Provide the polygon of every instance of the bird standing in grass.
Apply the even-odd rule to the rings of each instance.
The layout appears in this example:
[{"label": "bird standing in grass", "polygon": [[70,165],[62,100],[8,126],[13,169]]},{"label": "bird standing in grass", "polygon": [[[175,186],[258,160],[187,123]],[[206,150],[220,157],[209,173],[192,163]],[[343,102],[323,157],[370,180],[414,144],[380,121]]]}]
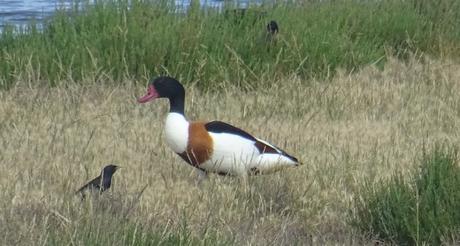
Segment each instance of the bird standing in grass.
[{"label": "bird standing in grass", "polygon": [[202,171],[202,175],[212,172],[224,175],[233,175],[244,176],[262,173],[270,173],[286,167],[294,167],[300,164],[297,159],[279,148],[263,140],[259,139],[240,129],[229,124],[220,121],[202,122],[191,122],[187,120],[184,114],[185,94],[185,90],[181,83],[175,79],[170,77],[159,77],[150,81],[146,95],[138,99],[138,103],[145,103],[153,100],[157,98],[165,98],[169,99],[170,111],[166,119],[165,129],[166,135],[166,141],[170,148],[189,164]]},{"label": "bird standing in grass", "polygon": [[100,194],[111,187],[112,179],[112,177],[116,170],[120,168],[119,166],[113,165],[106,165],[102,170],[100,175],[87,183],[78,190],[75,192],[83,197],[85,197],[84,193],[87,191],[98,191]]},{"label": "bird standing in grass", "polygon": [[267,24],[266,28],[265,37],[265,41],[267,45],[267,49],[270,50],[270,47],[276,45],[278,37],[277,38],[279,31],[279,27],[277,22],[273,20],[272,20]]},{"label": "bird standing in grass", "polygon": [[275,38],[279,31],[279,29],[278,25],[276,21],[273,20],[271,21],[267,24],[266,30],[267,28],[267,35],[273,39]]}]

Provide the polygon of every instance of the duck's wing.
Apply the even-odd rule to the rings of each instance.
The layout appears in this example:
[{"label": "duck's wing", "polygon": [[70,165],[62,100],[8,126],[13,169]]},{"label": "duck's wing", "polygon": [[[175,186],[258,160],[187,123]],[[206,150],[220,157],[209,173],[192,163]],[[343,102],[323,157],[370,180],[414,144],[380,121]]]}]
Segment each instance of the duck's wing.
[{"label": "duck's wing", "polygon": [[257,138],[253,136],[245,131],[241,129],[224,122],[218,121],[212,121],[205,124],[205,127],[208,132],[217,133],[224,133],[236,135],[247,139],[254,142],[254,146],[258,149],[261,154],[278,154],[286,157],[290,159],[295,162],[298,162],[297,158],[294,157],[288,154],[283,150],[263,140]]},{"label": "duck's wing", "polygon": [[250,134],[243,130],[239,128],[233,126],[227,123],[220,121],[212,121],[205,124],[205,127],[208,132],[217,133],[224,133],[236,135],[248,139],[248,140],[257,141],[257,139]]},{"label": "duck's wing", "polygon": [[291,155],[290,155],[280,148],[269,143],[263,140],[259,139],[256,138],[257,141],[256,141],[255,145],[261,153],[274,154],[278,154],[286,157],[295,162],[298,162],[298,159],[295,157]]}]

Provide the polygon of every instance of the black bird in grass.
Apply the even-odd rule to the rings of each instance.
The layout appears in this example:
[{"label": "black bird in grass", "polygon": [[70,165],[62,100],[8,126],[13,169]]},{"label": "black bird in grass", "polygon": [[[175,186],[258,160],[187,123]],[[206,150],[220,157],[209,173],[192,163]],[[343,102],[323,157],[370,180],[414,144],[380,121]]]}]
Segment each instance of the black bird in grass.
[{"label": "black bird in grass", "polygon": [[266,29],[267,33],[266,34],[266,40],[270,42],[276,41],[275,40],[275,39],[279,31],[279,29],[278,25],[276,21],[272,20],[267,24]]},{"label": "black bird in grass", "polygon": [[84,192],[88,190],[91,191],[98,191],[101,193],[110,188],[112,181],[112,177],[116,170],[120,168],[119,166],[113,165],[106,165],[102,170],[100,175],[89,182],[76,191],[76,194],[80,194],[83,198],[85,197]]},{"label": "black bird in grass", "polygon": [[276,21],[273,20],[271,21],[267,24],[267,32],[272,35],[276,35],[279,31],[278,25]]}]

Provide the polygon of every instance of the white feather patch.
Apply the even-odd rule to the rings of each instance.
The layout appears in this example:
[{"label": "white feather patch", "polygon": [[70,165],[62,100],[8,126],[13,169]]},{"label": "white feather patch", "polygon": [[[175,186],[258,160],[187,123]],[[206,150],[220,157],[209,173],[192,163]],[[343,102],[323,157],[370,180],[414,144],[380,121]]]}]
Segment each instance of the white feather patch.
[{"label": "white feather patch", "polygon": [[[296,165],[296,163],[281,154],[280,150],[278,154],[260,154],[256,146],[254,141],[248,139],[237,135],[225,133],[215,133],[209,132],[213,140],[213,151],[211,159],[200,165],[200,167],[208,171],[221,172],[237,175],[246,175],[255,168],[260,171],[266,173],[278,170],[284,167]],[[275,147],[262,140],[258,140],[277,150]]]},{"label": "white feather patch", "polygon": [[186,150],[188,141],[189,122],[185,118],[182,114],[176,113],[168,113],[166,120],[165,129],[166,141],[168,145],[174,152],[178,153],[182,153]]}]

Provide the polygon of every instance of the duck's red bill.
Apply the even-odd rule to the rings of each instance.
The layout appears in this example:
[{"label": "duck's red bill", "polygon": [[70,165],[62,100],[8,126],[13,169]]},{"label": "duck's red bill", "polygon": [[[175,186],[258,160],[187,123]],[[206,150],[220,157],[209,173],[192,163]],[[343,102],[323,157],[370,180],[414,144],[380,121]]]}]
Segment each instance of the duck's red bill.
[{"label": "duck's red bill", "polygon": [[154,100],[154,99],[159,97],[159,95],[157,91],[156,91],[154,86],[153,85],[149,85],[147,90],[147,94],[137,99],[139,103],[145,103]]}]

